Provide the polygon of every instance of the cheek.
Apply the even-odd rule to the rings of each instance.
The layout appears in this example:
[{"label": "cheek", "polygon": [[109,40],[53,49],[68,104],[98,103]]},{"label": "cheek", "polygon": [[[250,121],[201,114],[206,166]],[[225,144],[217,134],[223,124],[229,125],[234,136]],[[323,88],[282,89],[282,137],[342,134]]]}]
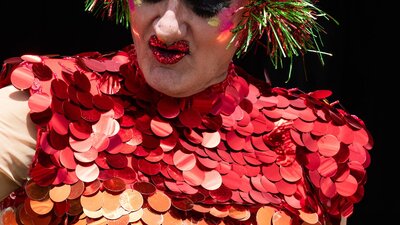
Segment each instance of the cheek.
[{"label": "cheek", "polygon": [[131,32],[132,36],[136,43],[137,40],[140,40],[140,34],[137,28],[138,27],[135,27],[131,22]]},{"label": "cheek", "polygon": [[[194,40],[198,43],[197,50],[201,52],[201,56],[199,60],[205,61],[209,62],[209,65],[212,65],[220,63],[225,64],[231,61],[235,53],[237,48],[235,44],[229,44],[232,39],[233,35],[230,30],[220,31],[217,27],[213,27],[206,25],[201,27],[201,29],[196,29],[194,37],[198,37]],[[210,55],[210,49],[213,52]]]},{"label": "cheek", "polygon": [[146,26],[146,18],[139,15],[143,15],[143,13],[140,8],[136,7],[135,11],[131,11],[130,18],[130,27],[132,35],[135,39],[140,39],[144,34]]},{"label": "cheek", "polygon": [[[226,48],[226,43],[223,44],[217,43],[208,48],[207,47],[208,51],[203,51],[201,55],[199,55],[197,63],[198,68],[195,68],[199,71],[204,71],[204,74],[207,74],[205,79],[212,79],[225,73],[233,57],[235,52],[234,48]],[[213,49],[211,55],[209,49]],[[202,77],[202,75],[199,76]]]},{"label": "cheek", "polygon": [[230,30],[226,30],[221,32],[220,32],[216,39],[216,41],[220,44],[225,46],[226,47],[227,47],[232,37],[232,34]]}]

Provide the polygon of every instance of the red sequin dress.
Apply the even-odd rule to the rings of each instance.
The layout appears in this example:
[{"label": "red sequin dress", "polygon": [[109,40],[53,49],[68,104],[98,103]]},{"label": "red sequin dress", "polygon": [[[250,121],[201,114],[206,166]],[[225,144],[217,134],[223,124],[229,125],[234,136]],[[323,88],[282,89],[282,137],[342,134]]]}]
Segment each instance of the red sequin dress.
[{"label": "red sequin dress", "polygon": [[179,224],[269,224],[280,225],[337,224],[341,217],[347,217],[352,213],[353,207],[363,196],[367,169],[370,160],[368,151],[372,148],[372,140],[362,120],[329,104],[326,99],[331,92],[321,91],[305,93],[295,89],[271,88],[252,80],[232,64],[225,81],[191,97],[183,98],[171,98],[155,91],[146,84],[138,68],[134,49],[129,47],[113,54],[85,53],[71,57],[58,58],[27,56],[10,70],[11,83],[20,90],[30,89],[30,117],[37,126],[37,148],[26,184],[1,203],[1,219],[4,224]]}]

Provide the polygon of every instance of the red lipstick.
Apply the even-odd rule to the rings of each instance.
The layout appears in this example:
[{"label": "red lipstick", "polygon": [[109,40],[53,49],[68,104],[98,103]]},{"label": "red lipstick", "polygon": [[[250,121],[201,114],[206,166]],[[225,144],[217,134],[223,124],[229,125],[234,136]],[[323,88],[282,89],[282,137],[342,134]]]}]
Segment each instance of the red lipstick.
[{"label": "red lipstick", "polygon": [[158,39],[156,35],[152,35],[154,36],[151,36],[149,42],[149,46],[156,60],[163,64],[174,64],[178,62],[185,56],[190,53],[189,50],[189,45],[188,41],[182,40],[172,43],[174,44],[168,45],[159,39]]}]

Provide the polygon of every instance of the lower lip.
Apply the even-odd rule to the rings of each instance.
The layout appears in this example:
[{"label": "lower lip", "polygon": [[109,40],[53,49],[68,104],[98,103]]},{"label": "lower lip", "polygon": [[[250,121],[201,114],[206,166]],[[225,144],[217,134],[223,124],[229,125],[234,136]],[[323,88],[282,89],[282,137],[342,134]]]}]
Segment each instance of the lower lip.
[{"label": "lower lip", "polygon": [[173,52],[163,51],[154,47],[151,47],[152,52],[157,61],[163,64],[173,64],[177,63],[181,60],[182,60],[185,55],[186,57],[186,53],[182,52],[178,52],[174,53]]}]

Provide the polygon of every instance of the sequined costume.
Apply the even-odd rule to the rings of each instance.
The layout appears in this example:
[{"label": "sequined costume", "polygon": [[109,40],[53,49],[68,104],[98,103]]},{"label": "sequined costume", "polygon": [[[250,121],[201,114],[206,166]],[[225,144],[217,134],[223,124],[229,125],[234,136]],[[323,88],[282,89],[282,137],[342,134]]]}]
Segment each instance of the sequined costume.
[{"label": "sequined costume", "polygon": [[18,89],[30,91],[29,105],[31,118],[37,126],[37,148],[26,184],[1,203],[3,224],[236,224],[273,224],[277,225],[296,224],[337,224],[341,217],[347,217],[352,213],[354,204],[362,199],[372,140],[362,120],[328,103],[329,91],[302,92],[298,90],[270,87],[247,76],[242,70],[231,64],[225,81],[191,97],[181,98],[168,97],[150,88],[145,82],[138,67],[134,48],[130,46],[113,54],[83,53],[73,57],[53,58],[42,56],[23,56],[22,61],[9,70],[12,84]]}]

